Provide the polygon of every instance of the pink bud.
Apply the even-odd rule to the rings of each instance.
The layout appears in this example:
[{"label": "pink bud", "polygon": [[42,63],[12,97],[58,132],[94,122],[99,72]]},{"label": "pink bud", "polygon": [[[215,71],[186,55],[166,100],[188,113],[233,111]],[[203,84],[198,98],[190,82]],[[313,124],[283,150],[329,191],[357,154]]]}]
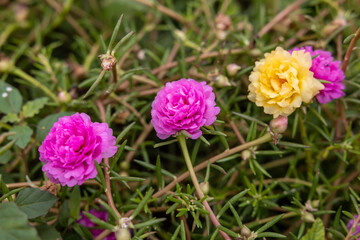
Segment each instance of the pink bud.
[{"label": "pink bud", "polygon": [[62,92],[59,92],[58,96],[60,101],[64,103],[67,103],[71,101],[71,97],[69,93],[65,91],[60,91]]},{"label": "pink bud", "polygon": [[233,63],[226,66],[226,68],[227,72],[230,77],[234,77],[241,68],[239,65]]},{"label": "pink bud", "polygon": [[280,116],[276,118],[272,120],[271,120],[270,124],[270,128],[273,133],[277,133],[280,134],[285,132],[287,128],[288,122],[288,118],[284,116]]}]

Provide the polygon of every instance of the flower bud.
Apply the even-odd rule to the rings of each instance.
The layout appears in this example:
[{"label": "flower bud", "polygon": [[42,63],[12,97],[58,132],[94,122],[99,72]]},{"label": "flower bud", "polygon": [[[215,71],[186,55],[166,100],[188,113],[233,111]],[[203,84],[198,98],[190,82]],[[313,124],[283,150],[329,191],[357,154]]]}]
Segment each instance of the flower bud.
[{"label": "flower bud", "polygon": [[122,228],[118,230],[115,233],[116,240],[129,240],[131,239],[131,235],[128,229]]},{"label": "flower bud", "polygon": [[270,128],[273,133],[277,133],[280,134],[285,132],[287,128],[288,122],[288,118],[285,116],[280,116],[276,118],[272,120],[271,120],[270,124]]},{"label": "flower bud", "polygon": [[245,150],[241,152],[241,156],[243,160],[243,161],[247,161],[251,156],[252,154],[250,150]]},{"label": "flower bud", "polygon": [[247,237],[247,238],[250,237],[251,233],[251,231],[247,226],[243,225],[243,227],[241,229],[241,235]]},{"label": "flower bud", "polygon": [[10,59],[6,57],[5,57],[2,55],[0,55],[0,73],[5,73],[11,71],[11,70],[13,66]]},{"label": "flower bud", "polygon": [[128,162],[124,161],[120,164],[120,167],[121,169],[126,171],[130,168],[130,164]]},{"label": "flower bud", "polygon": [[71,101],[71,97],[69,93],[65,91],[61,91],[60,93],[59,91],[58,97],[60,101],[60,102],[65,103],[67,103]]},{"label": "flower bud", "polygon": [[174,33],[176,36],[177,37],[182,41],[185,41],[187,39],[185,33],[183,31],[179,30],[175,30]]},{"label": "flower bud", "polygon": [[346,25],[347,23],[347,22],[344,16],[340,15],[322,29],[321,33],[325,36],[329,36],[330,35],[338,29]]},{"label": "flower bud", "polygon": [[311,206],[314,208],[318,208],[320,204],[320,200],[314,200],[311,202]]},{"label": "flower bud", "polygon": [[311,212],[304,211],[302,214],[302,218],[304,222],[311,223],[315,221],[315,219],[313,215],[314,214],[309,213]]},{"label": "flower bud", "polygon": [[221,13],[217,15],[215,20],[216,24],[216,28],[219,30],[223,31],[227,31],[227,30],[231,29],[232,25],[231,18],[227,15]]},{"label": "flower bud", "polygon": [[103,55],[99,55],[98,58],[99,58],[101,62],[101,66],[103,70],[108,71],[112,70],[112,69],[116,63],[117,61],[115,57],[111,55],[107,54],[101,54]]},{"label": "flower bud", "polygon": [[226,69],[228,76],[233,77],[234,77],[241,68],[239,65],[233,63],[228,65],[227,64]]},{"label": "flower bud", "polygon": [[201,192],[202,191],[205,195],[209,193],[209,182],[207,181],[203,182],[202,182],[198,185],[200,185]]}]

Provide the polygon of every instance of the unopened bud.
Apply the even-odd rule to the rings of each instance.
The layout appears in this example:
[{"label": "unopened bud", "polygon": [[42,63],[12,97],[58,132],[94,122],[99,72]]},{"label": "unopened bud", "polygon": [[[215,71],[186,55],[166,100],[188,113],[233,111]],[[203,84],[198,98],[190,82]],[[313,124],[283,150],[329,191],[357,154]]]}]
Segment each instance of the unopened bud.
[{"label": "unopened bud", "polygon": [[322,33],[324,36],[328,36],[330,35],[338,29],[346,25],[347,23],[345,17],[340,15],[327,25],[323,28]]},{"label": "unopened bud", "polygon": [[318,208],[320,204],[320,200],[314,200],[311,202],[311,206],[314,208]]},{"label": "unopened bud", "polygon": [[247,226],[243,225],[243,227],[241,229],[241,235],[247,237],[247,238],[250,237],[251,233],[251,231]]},{"label": "unopened bud", "polygon": [[245,150],[241,152],[241,156],[243,160],[243,161],[247,161],[251,156],[252,154],[250,150]]},{"label": "unopened bud", "polygon": [[202,182],[198,185],[200,185],[201,192],[202,191],[205,195],[209,193],[209,182],[207,181],[203,182]]},{"label": "unopened bud", "polygon": [[217,30],[216,33],[217,38],[220,40],[225,40],[228,34],[228,32],[226,31],[221,30]]},{"label": "unopened bud", "polygon": [[131,235],[128,229],[122,228],[118,230],[115,233],[116,240],[129,240],[131,239]]},{"label": "unopened bud", "polygon": [[129,175],[126,171],[122,171],[118,174],[120,174],[120,176],[124,177],[128,177]]},{"label": "unopened bud", "polygon": [[270,128],[273,133],[277,133],[280,134],[285,132],[287,128],[288,122],[288,118],[284,116],[280,116],[276,118],[272,120],[271,120],[270,124]]},{"label": "unopened bud", "polygon": [[6,72],[4,73],[11,71],[11,70],[13,66],[9,58],[0,56],[0,73]]},{"label": "unopened bud", "polygon": [[214,82],[217,87],[226,87],[231,86],[231,84],[229,80],[226,76],[222,75],[219,75],[215,80]]},{"label": "unopened bud", "polygon": [[120,167],[121,169],[126,171],[130,168],[130,164],[128,162],[124,161],[120,164]]},{"label": "unopened bud", "polygon": [[180,30],[175,30],[174,33],[176,36],[177,37],[181,40],[184,41],[186,40],[186,36],[185,33]]},{"label": "unopened bud", "polygon": [[215,20],[216,24],[216,28],[222,31],[225,31],[231,29],[232,25],[231,18],[227,15],[221,13],[217,15]]},{"label": "unopened bud", "polygon": [[302,215],[302,218],[304,222],[311,223],[315,221],[315,219],[313,215],[313,214],[310,213],[306,211],[304,211]]},{"label": "unopened bud", "polygon": [[101,54],[103,55],[99,55],[98,58],[99,58],[101,62],[101,66],[103,70],[108,71],[112,70],[112,69],[116,63],[117,61],[115,57],[111,55],[107,54]]},{"label": "unopened bud", "polygon": [[233,63],[228,65],[227,64],[226,69],[228,76],[233,77],[236,75],[241,68],[239,65]]},{"label": "unopened bud", "polygon": [[65,91],[61,91],[60,93],[59,91],[58,97],[60,101],[60,102],[65,103],[67,103],[71,101],[71,97],[69,93]]}]

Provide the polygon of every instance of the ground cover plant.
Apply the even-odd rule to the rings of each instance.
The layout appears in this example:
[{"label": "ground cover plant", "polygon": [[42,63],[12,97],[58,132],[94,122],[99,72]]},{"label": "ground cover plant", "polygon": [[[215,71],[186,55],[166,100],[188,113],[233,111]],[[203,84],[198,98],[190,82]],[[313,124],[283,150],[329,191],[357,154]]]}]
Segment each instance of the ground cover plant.
[{"label": "ground cover plant", "polygon": [[360,71],[358,39],[360,35],[359,1],[354,0],[322,1],[238,1],[108,0],[102,1],[0,0],[0,239],[241,239],[296,239],[300,240],[345,239],[360,239],[359,189],[360,143]]}]

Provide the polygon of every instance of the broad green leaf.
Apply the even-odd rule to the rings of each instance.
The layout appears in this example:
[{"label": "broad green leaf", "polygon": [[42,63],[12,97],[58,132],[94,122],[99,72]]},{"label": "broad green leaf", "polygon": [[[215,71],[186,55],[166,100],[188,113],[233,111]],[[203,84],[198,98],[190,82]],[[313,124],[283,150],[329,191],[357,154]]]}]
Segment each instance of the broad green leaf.
[{"label": "broad green leaf", "polygon": [[1,121],[7,123],[5,122],[12,123],[19,122],[20,120],[20,119],[16,113],[8,113],[8,114],[4,116],[1,120]]},{"label": "broad green leaf", "polygon": [[318,218],[317,218],[313,224],[311,228],[300,240],[324,240],[325,238],[325,232],[322,220]]},{"label": "broad green leaf", "polygon": [[39,113],[40,109],[42,109],[44,107],[48,100],[48,98],[44,97],[40,98],[39,98],[32,101],[28,101],[22,108],[23,114],[25,118],[32,117],[37,114]]},{"label": "broad green leaf", "polygon": [[22,103],[22,97],[18,90],[12,86],[2,81],[0,81],[0,112],[5,113],[18,113],[20,110]]},{"label": "broad green leaf", "polygon": [[61,237],[60,233],[56,231],[55,227],[47,225],[48,224],[43,224],[36,226],[36,228],[41,240],[54,240],[61,239]]},{"label": "broad green leaf", "polygon": [[20,192],[15,202],[18,206],[30,219],[35,218],[39,216],[45,215],[53,205],[57,202],[58,198],[55,196],[49,193],[50,192],[43,191],[37,188],[26,188]]},{"label": "broad green leaf", "polygon": [[6,151],[5,153],[0,155],[0,164],[4,164],[8,163],[12,156],[12,155],[10,151]]},{"label": "broad green leaf", "polygon": [[63,113],[58,113],[50,115],[39,121],[37,127],[36,135],[36,139],[40,142],[42,142],[45,138],[46,136],[49,132],[55,122],[57,122],[60,117],[67,116],[74,114],[74,112],[61,112]]},{"label": "broad green leaf", "polygon": [[17,133],[8,137],[10,140],[15,139],[19,139],[16,141],[16,145],[21,148],[25,148],[29,141],[33,132],[33,130],[29,127],[25,125],[18,125],[20,126],[15,126],[10,129],[10,132],[14,132]]},{"label": "broad green leaf", "polygon": [[25,239],[30,240],[41,240],[37,235],[35,228],[31,227],[28,223],[26,214],[21,211],[16,205],[15,203],[11,202],[8,202],[0,204],[0,239],[13,240],[21,240]]}]

